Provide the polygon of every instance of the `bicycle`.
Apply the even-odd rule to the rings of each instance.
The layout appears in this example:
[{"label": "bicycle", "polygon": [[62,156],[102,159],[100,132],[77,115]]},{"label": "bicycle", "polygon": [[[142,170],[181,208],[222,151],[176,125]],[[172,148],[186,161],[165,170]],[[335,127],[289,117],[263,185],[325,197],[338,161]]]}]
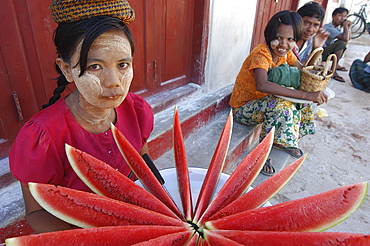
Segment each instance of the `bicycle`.
[{"label": "bicycle", "polygon": [[359,37],[367,30],[368,22],[367,24],[367,19],[366,8],[368,4],[368,2],[364,4],[362,4],[360,9],[359,12],[355,12],[347,16],[347,20],[351,21],[352,22],[351,29],[351,39],[354,39]]}]

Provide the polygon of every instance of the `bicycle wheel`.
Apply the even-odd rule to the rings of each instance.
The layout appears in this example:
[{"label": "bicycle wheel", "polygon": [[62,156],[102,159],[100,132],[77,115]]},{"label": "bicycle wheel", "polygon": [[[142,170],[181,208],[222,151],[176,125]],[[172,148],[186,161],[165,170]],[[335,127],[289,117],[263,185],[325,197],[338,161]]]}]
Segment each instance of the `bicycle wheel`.
[{"label": "bicycle wheel", "polygon": [[359,37],[365,32],[366,28],[366,22],[362,16],[358,14],[354,13],[347,16],[347,20],[351,21],[352,22],[351,29],[351,39],[354,39]]}]

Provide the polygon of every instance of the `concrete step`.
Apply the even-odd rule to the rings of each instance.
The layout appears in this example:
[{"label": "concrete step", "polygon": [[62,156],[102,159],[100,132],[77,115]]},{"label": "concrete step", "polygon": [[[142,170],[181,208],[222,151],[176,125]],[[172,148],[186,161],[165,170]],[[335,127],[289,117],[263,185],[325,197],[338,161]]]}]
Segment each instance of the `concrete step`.
[{"label": "concrete step", "polygon": [[8,224],[14,222],[16,218],[23,214],[24,208],[23,200],[21,191],[19,183],[11,174],[9,168],[8,162],[8,158],[0,159],[0,204],[1,202],[0,211],[0,228],[2,228]]},{"label": "concrete step", "polygon": [[[228,103],[232,88],[230,85],[222,88],[212,93],[203,93],[200,91],[190,97],[185,101],[178,104],[177,105],[181,121],[181,125],[184,139],[188,138],[193,133],[219,116],[219,114],[226,109],[230,110]],[[155,121],[154,123],[155,127],[148,141],[149,142],[150,154],[153,159],[157,159],[172,148],[172,130],[174,107],[170,107],[155,114]]]},{"label": "concrete step", "polygon": [[24,223],[19,223],[24,217],[24,206],[22,194],[19,182],[11,175],[9,168],[8,162],[8,158],[4,158],[0,160],[0,245],[4,242],[5,238],[24,234],[28,234],[32,232],[28,226]]}]

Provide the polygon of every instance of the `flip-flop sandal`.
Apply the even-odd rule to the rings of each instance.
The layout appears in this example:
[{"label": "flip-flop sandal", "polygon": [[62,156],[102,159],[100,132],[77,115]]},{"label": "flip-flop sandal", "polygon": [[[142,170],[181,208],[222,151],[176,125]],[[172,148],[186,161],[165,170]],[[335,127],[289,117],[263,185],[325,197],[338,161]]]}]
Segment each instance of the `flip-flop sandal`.
[{"label": "flip-flop sandal", "polygon": [[333,80],[334,79],[340,82],[344,82],[346,81],[342,78],[344,77],[339,76],[335,75],[337,76],[333,76]]},{"label": "flip-flop sandal", "polygon": [[303,151],[301,149],[294,147],[287,147],[283,145],[275,143],[273,143],[273,147],[277,149],[281,150],[288,153],[292,156],[296,158],[299,158],[303,156]]},{"label": "flip-flop sandal", "polygon": [[[273,176],[275,174],[275,170],[273,166],[271,165],[271,161],[269,158],[265,163],[265,165],[261,171],[260,170],[261,174],[263,174],[267,176]],[[267,166],[268,168],[273,170],[272,172],[264,170],[264,167]]]},{"label": "flip-flop sandal", "polygon": [[344,67],[340,67],[340,68],[335,69],[338,71],[347,71],[349,70]]}]

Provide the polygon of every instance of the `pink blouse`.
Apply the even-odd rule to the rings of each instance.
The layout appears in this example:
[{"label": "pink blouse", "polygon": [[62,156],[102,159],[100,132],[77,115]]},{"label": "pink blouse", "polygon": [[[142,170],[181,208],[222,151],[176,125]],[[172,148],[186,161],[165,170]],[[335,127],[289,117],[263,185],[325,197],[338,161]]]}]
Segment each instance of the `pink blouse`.
[{"label": "pink blouse", "polygon": [[[110,129],[105,132],[97,134],[90,133],[83,129],[76,121],[67,107],[64,100],[60,100],[51,106],[35,114],[21,129],[12,147],[9,157],[10,169],[14,177],[27,186],[28,182],[49,183],[86,191],[91,191],[79,178],[74,172],[69,163],[65,151],[65,143],[83,151],[109,164],[122,173],[126,175],[130,174],[130,169],[118,149],[115,142]],[[128,139],[138,152],[139,152],[149,137],[154,125],[154,119],[151,106],[140,96],[130,92],[120,106],[115,109],[117,114],[117,121],[115,125]]]}]

